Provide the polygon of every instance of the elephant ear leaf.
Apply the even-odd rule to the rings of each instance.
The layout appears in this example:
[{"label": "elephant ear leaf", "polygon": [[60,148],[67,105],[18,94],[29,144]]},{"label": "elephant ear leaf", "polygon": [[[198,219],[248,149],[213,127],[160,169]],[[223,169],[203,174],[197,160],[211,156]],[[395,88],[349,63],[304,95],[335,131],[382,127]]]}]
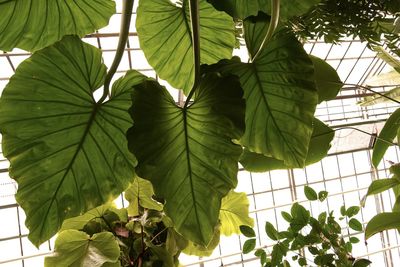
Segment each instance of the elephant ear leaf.
[{"label": "elephant ear leaf", "polygon": [[96,103],[93,97],[94,91],[103,85],[106,67],[102,62],[100,50],[83,42],[77,37],[68,36],[54,45],[34,53],[29,59],[20,64],[0,98],[0,130],[3,136],[3,153],[10,162],[10,176],[18,182],[16,199],[27,215],[26,224],[30,232],[29,239],[37,246],[52,237],[58,230],[65,219],[79,215],[115,198],[127,187],[134,177],[135,157],[128,151],[125,133],[133,123],[127,111],[131,104],[130,94],[133,85],[144,78],[134,70],[115,83],[110,99],[104,103]]},{"label": "elephant ear leaf", "polygon": [[110,18],[115,12],[115,2],[111,0],[94,1],[80,0],[71,1],[69,0],[44,1],[24,0],[9,0],[7,1],[0,1],[0,50],[9,51],[16,47],[30,51],[35,51],[48,46],[60,40],[64,35],[77,35],[81,37],[107,25]]},{"label": "elephant ear leaf", "polygon": [[[176,6],[169,0],[154,0],[150,1],[140,1],[138,8],[136,25],[141,47],[149,63],[156,71],[159,77],[169,82],[173,87],[182,89],[186,94],[191,89],[194,79],[194,70],[193,47],[191,37],[190,20],[188,4],[189,0],[183,0],[183,6]],[[234,23],[232,18],[222,12],[216,11],[207,1],[203,0],[199,2],[200,30],[200,37],[201,63],[212,64],[223,58],[230,58],[234,47],[236,45]]]},{"label": "elephant ear leaf", "polygon": [[203,77],[197,90],[196,100],[188,107],[178,107],[166,89],[153,80],[149,80],[135,87],[132,106],[130,113],[135,123],[128,131],[128,146],[138,159],[137,174],[150,180],[153,184],[156,196],[165,199],[164,211],[173,221],[178,232],[199,245],[207,245],[211,239],[218,221],[222,198],[237,184],[238,161],[242,148],[230,140],[240,138],[244,127],[244,102],[239,81],[235,76],[220,77],[214,73]]},{"label": "elephant ear leaf", "polygon": [[90,236],[83,232],[76,230],[65,230],[59,234],[55,242],[55,254],[45,258],[45,267],[60,266],[82,266],[101,267],[108,263],[117,263],[120,255],[120,248],[117,239],[109,232],[105,232],[97,233],[90,237]]}]

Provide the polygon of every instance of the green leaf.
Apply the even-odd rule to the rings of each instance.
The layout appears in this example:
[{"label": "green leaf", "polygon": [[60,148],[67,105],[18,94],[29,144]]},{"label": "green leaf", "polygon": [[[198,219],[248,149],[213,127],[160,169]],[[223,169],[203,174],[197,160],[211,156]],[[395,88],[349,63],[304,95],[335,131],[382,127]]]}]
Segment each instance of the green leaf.
[{"label": "green leaf", "polygon": [[[320,2],[322,0],[280,0],[280,20],[284,21],[287,20],[292,17],[297,16],[304,14],[314,6]],[[271,6],[272,5],[268,4],[266,5],[267,9],[267,13],[271,15]]]},{"label": "green leaf", "polygon": [[187,246],[182,252],[188,255],[193,255],[201,257],[206,257],[210,256],[218,245],[220,241],[220,228],[221,227],[217,226],[213,234],[211,241],[206,245],[197,244],[193,242],[189,241]]},{"label": "green leaf", "polygon": [[254,229],[246,225],[242,225],[241,227],[240,225],[240,232],[245,236],[250,238],[251,237],[255,237],[256,235]]},{"label": "green leaf", "polygon": [[346,214],[346,208],[344,205],[340,207],[340,212],[342,216],[345,216]]},{"label": "green leaf", "polygon": [[392,229],[396,229],[400,228],[400,212],[384,212],[375,216],[370,220],[366,226],[365,233],[365,239],[369,238],[375,234],[382,231]]},{"label": "green leaf", "polygon": [[279,244],[274,245],[272,250],[271,257],[271,262],[272,266],[277,266],[282,262],[283,256],[285,256],[288,250],[288,248],[285,244],[281,243],[277,243]]},{"label": "green leaf", "polygon": [[76,216],[116,198],[128,185],[133,178],[136,159],[128,150],[125,132],[133,123],[127,111],[131,104],[130,95],[132,85],[142,80],[142,75],[132,71],[114,85],[110,99],[104,103],[96,103],[93,97],[93,92],[103,85],[106,68],[102,61],[100,50],[82,42],[79,38],[69,36],[54,45],[37,52],[21,64],[5,89],[0,100],[0,128],[3,138],[3,152],[10,162],[10,176],[18,182],[17,200],[27,215],[26,224],[30,231],[29,239],[37,246],[47,240],[57,232],[64,219]]},{"label": "green leaf", "polygon": [[352,217],[358,214],[360,210],[360,207],[358,206],[352,206],[348,208],[347,209],[345,215],[350,218],[351,217]]},{"label": "green leaf", "polygon": [[[193,47],[191,39],[190,23],[188,0],[183,0],[183,7],[178,7],[168,0],[153,0],[151,1],[140,1],[137,11],[137,16],[136,25],[141,47],[149,63],[161,78],[168,81],[173,87],[181,89],[187,94],[193,85],[194,77],[194,68]],[[199,1],[200,31],[200,39],[201,63],[208,64],[212,64],[223,58],[230,58],[236,43],[234,25],[232,18],[222,12],[217,11],[205,0]]]},{"label": "green leaf", "polygon": [[368,196],[380,193],[399,185],[400,185],[400,180],[394,178],[391,178],[387,179],[381,179],[373,181],[370,185],[367,192],[366,196]]},{"label": "green leaf", "polygon": [[320,202],[323,202],[328,196],[328,192],[326,191],[320,191],[318,194],[318,198]]},{"label": "green leaf", "polygon": [[266,252],[262,249],[257,249],[254,254],[256,256],[260,258],[260,262],[263,267],[266,264],[267,260],[267,256]]},{"label": "green leaf", "polygon": [[313,201],[318,199],[318,196],[315,190],[312,188],[308,186],[304,186],[304,193],[306,197],[308,200]]},{"label": "green leaf", "polygon": [[356,237],[350,237],[349,241],[354,244],[358,243],[361,241]]},{"label": "green leaf", "polygon": [[249,253],[253,250],[255,249],[256,245],[256,240],[257,239],[254,238],[246,240],[243,246],[243,253],[245,254]]},{"label": "green leaf", "polygon": [[310,213],[301,205],[297,203],[294,203],[291,208],[291,214],[293,218],[293,220],[290,224],[294,231],[298,231],[308,224],[310,217]]},{"label": "green leaf", "polygon": [[284,211],[282,211],[281,214],[284,219],[288,222],[290,223],[292,220],[293,219],[291,215],[288,213]]},{"label": "green leaf", "polygon": [[64,220],[64,221],[60,230],[61,231],[69,229],[81,230],[90,221],[95,220],[95,219],[104,217],[106,213],[111,211],[115,214],[119,215],[119,220],[122,221],[126,222],[128,220],[126,212],[126,210],[124,209],[119,210],[115,208],[113,203],[108,203],[104,205],[102,205],[91,210],[80,216],[74,217]]},{"label": "green leaf", "polygon": [[377,56],[384,61],[389,65],[395,69],[396,71],[400,73],[400,60],[394,57],[382,47],[380,46],[375,46],[371,48],[376,52],[377,52]]},{"label": "green leaf", "polygon": [[277,231],[273,225],[269,222],[267,221],[265,225],[265,231],[268,237],[272,239],[273,240],[280,240],[279,235]]},{"label": "green leaf", "polygon": [[313,63],[315,71],[315,78],[316,86],[318,93],[318,103],[330,100],[335,99],[340,90],[343,86],[343,82],[340,79],[335,69],[328,64],[328,63],[321,59],[317,57],[310,55],[310,57]]},{"label": "green leaf", "polygon": [[206,0],[214,6],[217,10],[224,11],[234,18],[244,19],[250,16],[256,16],[259,11],[267,12],[267,5],[271,5],[269,0],[251,0],[253,1],[245,0]]},{"label": "green leaf", "polygon": [[167,251],[172,255],[177,255],[189,245],[189,241],[187,240],[173,229],[174,228],[169,228],[167,238],[165,244]]},{"label": "green leaf", "polygon": [[129,188],[125,192],[125,198],[129,201],[129,205],[127,209],[130,216],[139,216],[139,204],[143,208],[151,209],[159,211],[163,211],[163,205],[152,198],[154,194],[153,188],[151,182],[148,181],[139,177],[135,177],[135,179]]},{"label": "green leaf", "polygon": [[319,214],[318,218],[318,222],[321,224],[325,224],[327,216],[327,213],[325,212],[323,212]]},{"label": "green leaf", "polygon": [[157,256],[150,259],[155,259],[161,261],[163,267],[175,267],[174,261],[172,255],[167,251],[165,247],[152,244],[153,243],[146,243],[153,255]]},{"label": "green leaf", "polygon": [[233,73],[239,76],[243,87],[246,101],[246,131],[240,142],[251,151],[281,160],[289,167],[304,167],[313,128],[313,116],[318,98],[314,83],[313,68],[311,61],[301,45],[292,34],[285,31],[280,31],[271,40],[253,63],[241,63],[239,59],[225,60],[209,68],[218,70],[224,73]]},{"label": "green leaf", "polygon": [[398,131],[400,124],[400,108],[390,115],[390,116],[387,120],[377,139],[373,149],[372,160],[374,167],[378,167],[379,164],[390,144],[394,139],[398,133]]},{"label": "green leaf", "polygon": [[55,254],[45,258],[45,267],[49,267],[58,266],[62,267],[75,266],[83,266],[100,267],[109,262],[112,263],[117,262],[120,254],[120,248],[117,239],[109,232],[103,232],[95,234],[91,237],[83,232],[75,230],[65,230],[59,234],[55,242]]},{"label": "green leaf", "polygon": [[306,266],[307,264],[307,260],[304,258],[299,258],[298,261],[299,265],[302,266]]},{"label": "green leaf", "polygon": [[237,184],[238,160],[242,150],[240,146],[232,143],[231,139],[239,139],[244,128],[243,117],[244,106],[240,84],[234,76],[220,77],[215,74],[209,74],[204,76],[197,90],[196,101],[186,108],[177,106],[167,90],[155,81],[148,80],[136,87],[133,93],[133,106],[131,110],[131,114],[135,124],[128,132],[128,141],[130,150],[137,156],[139,163],[136,169],[139,176],[144,177],[152,182],[157,197],[165,199],[166,203],[164,207],[165,212],[173,221],[177,231],[193,242],[204,245],[208,244],[218,222],[221,200]]},{"label": "green leaf", "polygon": [[352,266],[355,267],[365,267],[369,266],[372,262],[367,259],[359,259],[355,260]]},{"label": "green leaf", "polygon": [[[326,156],[331,146],[330,144],[334,137],[334,131],[329,127],[322,122],[315,118],[314,117],[314,122],[313,133],[310,142],[308,150],[307,157],[305,161],[305,165],[309,165],[319,161]],[[283,161],[252,152],[245,148],[240,158],[240,162],[245,169],[252,172],[264,172],[277,169],[287,169],[291,167],[286,166]]]},{"label": "green leaf", "polygon": [[240,225],[246,225],[250,227],[254,226],[253,218],[249,217],[249,202],[246,193],[239,193],[231,191],[223,198],[221,204],[221,208],[219,218],[221,225],[220,231],[222,235],[229,236],[235,234],[240,234]]},{"label": "green leaf", "polygon": [[64,35],[77,35],[81,37],[107,25],[110,18],[115,12],[115,2],[110,0],[94,1],[76,0],[72,2],[67,0],[47,1],[37,1],[29,0],[25,1],[11,0],[6,1],[0,1],[0,50],[9,51],[16,47],[30,51],[35,51],[48,46],[60,40]]},{"label": "green leaf", "polygon": [[362,225],[357,219],[353,218],[349,220],[349,227],[354,230],[357,231],[362,231],[363,229],[362,230]]}]

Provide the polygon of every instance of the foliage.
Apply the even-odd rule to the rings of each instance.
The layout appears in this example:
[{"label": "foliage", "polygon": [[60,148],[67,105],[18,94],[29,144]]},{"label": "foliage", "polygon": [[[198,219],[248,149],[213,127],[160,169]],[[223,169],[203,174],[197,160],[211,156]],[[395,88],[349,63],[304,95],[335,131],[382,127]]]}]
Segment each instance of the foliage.
[{"label": "foliage", "polygon": [[[100,50],[84,42],[79,38],[106,25],[114,10],[115,3],[109,0],[86,2],[82,0],[70,1],[60,0],[52,2],[0,0],[0,34],[0,49],[7,51],[17,47],[36,52],[20,65],[3,92],[0,102],[0,128],[4,155],[10,160],[10,176],[18,182],[17,200],[27,214],[26,224],[29,230],[29,238],[37,247],[61,230],[56,246],[56,255],[47,259],[47,264],[59,263],[88,262],[95,266],[139,265],[163,262],[166,267],[176,265],[179,253],[184,250],[191,254],[206,255],[218,244],[220,234],[238,233],[240,224],[252,226],[252,220],[248,215],[248,204],[243,195],[234,192],[237,182],[238,161],[244,149],[280,162],[282,168],[303,167],[322,158],[327,152],[333,135],[329,127],[313,118],[317,103],[334,98],[343,85],[334,70],[323,60],[308,56],[291,30],[284,26],[287,20],[308,10],[319,1],[313,0],[298,2],[273,0],[271,8],[260,0],[261,5],[247,8],[253,16],[244,20],[243,33],[251,61],[243,62],[231,55],[236,43],[235,18],[217,10],[205,0],[170,1],[166,0],[140,1],[136,22],[141,47],[148,61],[162,78],[185,93],[188,97],[183,105],[177,105],[165,87],[133,70],[110,85],[124,51],[131,21],[133,0],[124,0],[121,24],[121,36],[114,61],[107,72]],[[130,205],[127,211],[99,205],[109,203],[124,191]],[[236,7],[246,9],[247,2],[238,1]],[[115,256],[117,242],[119,247],[119,262]],[[99,260],[91,263],[93,252]],[[93,96],[100,89],[100,99]]]},{"label": "foliage", "polygon": [[382,34],[386,40],[385,43],[394,51],[398,51],[399,36],[395,29],[394,23],[400,9],[399,1],[395,0],[387,0],[383,1],[379,0],[351,0],[322,0],[319,4],[315,6],[303,15],[291,19],[290,23],[296,34],[302,38],[323,38],[325,42],[339,42],[341,38],[346,37],[358,38],[363,41],[367,41],[369,44],[374,45],[382,44]]},{"label": "foliage", "polygon": [[[289,253],[295,255],[290,259],[294,262],[297,262],[299,266],[308,266],[314,264],[321,266],[368,266],[371,262],[366,259],[356,259],[351,255],[352,249],[352,244],[359,242],[359,238],[353,237],[344,238],[342,235],[342,230],[339,222],[335,219],[333,210],[329,213],[325,212],[320,213],[316,218],[312,217],[307,209],[298,203],[294,203],[291,208],[290,213],[282,212],[282,216],[289,224],[287,231],[278,231],[272,223],[266,221],[265,228],[265,232],[270,239],[277,242],[273,246],[271,254],[262,248],[257,249],[254,254],[260,258],[261,266],[290,266]],[[342,206],[340,220],[348,220],[348,226],[355,231],[362,231],[362,227],[360,222],[354,217],[359,213],[360,208],[356,206],[346,208]],[[248,253],[254,250],[256,245],[255,233],[248,227],[242,227],[241,230],[244,235],[252,238],[245,241],[243,248],[243,253]],[[311,187],[305,186],[304,193],[309,201],[325,201],[327,195],[327,191],[322,191],[317,194]],[[310,253],[304,254],[305,249]]]}]

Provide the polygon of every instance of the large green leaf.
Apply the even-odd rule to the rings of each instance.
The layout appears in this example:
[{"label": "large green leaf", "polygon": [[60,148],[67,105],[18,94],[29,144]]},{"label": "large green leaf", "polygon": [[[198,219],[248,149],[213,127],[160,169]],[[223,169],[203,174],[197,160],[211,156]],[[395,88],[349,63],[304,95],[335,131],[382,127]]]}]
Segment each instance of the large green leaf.
[{"label": "large green leaf", "polygon": [[115,3],[111,0],[92,1],[82,0],[76,0],[72,1],[66,0],[54,0],[50,1],[34,0],[2,0],[0,4],[0,50],[9,51],[16,47],[31,51],[35,51],[48,46],[58,41],[65,35],[74,34],[84,37],[83,36],[107,25],[110,18],[115,12]]},{"label": "large green leaf", "polygon": [[197,244],[193,242],[189,241],[187,246],[182,250],[182,252],[188,255],[193,255],[201,257],[206,257],[211,256],[211,255],[220,242],[220,234],[221,236],[220,230],[218,225],[215,229],[214,233],[211,240],[206,246],[204,245]]},{"label": "large green leaf", "polygon": [[193,104],[186,108],[176,106],[174,101],[165,88],[159,85],[156,81],[148,80],[135,88],[133,95],[133,106],[131,110],[131,115],[135,122],[134,126],[128,130],[128,141],[130,150],[137,156],[138,160],[137,172],[139,176],[148,178],[152,183],[157,196],[164,198],[166,202],[164,208],[166,213],[173,221],[177,231],[190,240],[198,244],[205,245],[210,241],[217,223],[222,199],[237,183],[236,177],[238,169],[237,162],[242,149],[239,145],[235,145],[231,140],[240,138],[244,124],[243,120],[244,103],[239,82],[235,76],[221,78],[214,74],[209,74],[203,78],[197,91],[197,97]]},{"label": "large green leaf", "polygon": [[[285,30],[281,30],[276,34],[259,55],[252,63],[242,63],[237,57],[230,60],[224,60],[215,65],[204,69],[216,69],[223,73],[233,73],[240,77],[246,101],[246,131],[240,142],[251,151],[281,160],[289,167],[300,167],[304,166],[313,129],[313,123],[314,113],[318,99],[317,91],[315,87],[313,65],[302,46],[293,35]],[[259,47],[260,39],[252,38],[257,33],[247,37],[246,42],[257,42],[251,47]],[[262,20],[254,24],[255,33],[262,30],[257,24],[266,22]],[[250,19],[245,23],[251,23]]]},{"label": "large green leaf", "polygon": [[400,126],[400,109],[397,109],[387,120],[377,139],[373,149],[372,160],[374,166],[377,167],[382,159],[391,142],[393,142],[394,138],[398,135],[398,131]]},{"label": "large green leaf", "polygon": [[240,225],[246,225],[252,227],[254,226],[254,221],[249,215],[249,202],[246,193],[238,193],[231,190],[222,200],[221,208],[219,217],[221,225],[220,230],[222,235],[229,236],[235,234],[240,234]]},{"label": "large green leaf", "polygon": [[[212,3],[216,9],[227,12],[230,15],[235,18],[245,19],[250,16],[256,16],[260,10],[261,11],[270,14],[271,8],[271,0],[208,0],[208,2]],[[280,0],[280,16],[281,20],[285,20],[291,17],[301,15],[305,13],[313,6],[320,2],[322,0]]]},{"label": "large green leaf", "polygon": [[365,229],[365,239],[367,239],[379,232],[386,230],[395,229],[399,229],[400,227],[400,212],[385,212],[377,215],[372,218],[368,223]]},{"label": "large green leaf", "polygon": [[[188,4],[188,0],[183,0],[183,8],[177,6],[173,4],[168,0],[153,0],[151,1],[140,1],[137,12],[137,16],[136,26],[139,37],[140,45],[148,61],[156,71],[160,78],[167,80],[173,87],[182,89],[187,93],[191,89],[194,79],[194,65],[193,48],[191,38],[190,22]],[[217,11],[205,0],[200,0],[199,8],[200,10],[200,39],[201,63],[211,64],[216,63],[218,60],[231,57],[233,49],[235,45],[235,37],[234,24],[232,18],[222,12]]]},{"label": "large green leaf", "polygon": [[91,237],[83,232],[75,230],[65,230],[59,234],[55,242],[55,254],[45,258],[45,267],[52,267],[57,266],[61,267],[78,266],[83,266],[100,267],[107,263],[115,263],[119,260],[120,250],[117,239],[109,232],[103,232],[95,234]]},{"label": "large green leaf", "polygon": [[[331,143],[334,137],[334,131],[329,127],[319,120],[315,118],[314,121],[313,131],[308,150],[307,155],[304,166],[312,164],[319,161],[324,158],[327,154],[331,146]],[[285,165],[284,161],[280,160],[260,154],[252,152],[245,148],[240,158],[240,162],[246,170],[253,172],[264,172],[272,170],[281,169],[287,169],[291,167]]]},{"label": "large green leaf", "polygon": [[326,101],[334,99],[337,95],[343,86],[343,82],[341,81],[339,76],[334,68],[330,66],[327,62],[317,57],[310,55],[310,57],[313,63],[315,71],[315,78],[316,86],[318,93],[318,102]]},{"label": "large green leaf", "polygon": [[151,209],[159,211],[162,211],[163,205],[152,198],[154,194],[152,183],[148,181],[139,177],[135,177],[134,181],[131,185],[125,192],[125,198],[129,201],[128,212],[130,216],[139,216],[139,206],[143,208]]},{"label": "large green leaf", "polygon": [[75,216],[115,198],[126,188],[133,177],[136,160],[127,148],[125,132],[133,123],[127,111],[131,104],[130,95],[132,85],[142,80],[142,76],[135,72],[131,72],[115,84],[110,100],[104,103],[96,103],[93,97],[94,91],[103,85],[106,68],[102,61],[100,50],[82,42],[79,38],[69,36],[54,45],[37,52],[30,58],[22,63],[4,90],[0,102],[0,129],[3,136],[3,153],[10,161],[10,176],[18,182],[17,200],[27,214],[26,224],[30,231],[29,238],[35,245],[39,245],[57,232],[64,219]]}]

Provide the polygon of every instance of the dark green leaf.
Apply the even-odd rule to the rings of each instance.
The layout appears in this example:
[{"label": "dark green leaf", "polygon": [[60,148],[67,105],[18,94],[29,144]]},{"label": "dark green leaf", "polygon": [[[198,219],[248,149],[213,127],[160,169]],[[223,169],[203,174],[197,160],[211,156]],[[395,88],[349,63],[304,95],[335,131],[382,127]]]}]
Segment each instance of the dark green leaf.
[{"label": "dark green leaf", "polygon": [[165,243],[165,247],[168,252],[170,255],[174,255],[178,254],[183,250],[189,245],[189,243],[183,236],[178,233],[172,228],[168,228],[168,233],[167,238]]},{"label": "dark green leaf", "polygon": [[323,202],[328,196],[328,192],[326,191],[321,191],[318,193],[318,197],[319,201]]},{"label": "dark green leaf", "polygon": [[292,204],[291,213],[293,220],[290,224],[294,231],[298,231],[308,224],[310,217],[310,213],[304,207],[297,203]]},{"label": "dark green leaf", "polygon": [[[181,89],[188,93],[193,84],[194,78],[194,68],[193,47],[191,39],[189,4],[187,0],[181,1],[185,4],[183,8],[177,6],[168,0],[153,0],[151,1],[140,1],[138,7],[136,25],[141,47],[149,63],[161,78],[167,80],[173,87]],[[234,24],[232,18],[222,12],[217,11],[208,3],[204,0],[199,2],[200,20],[200,39],[201,63],[208,64],[213,64],[224,58],[230,58],[236,41],[235,39]]]},{"label": "dark green leaf", "polygon": [[266,252],[262,249],[257,249],[255,253],[253,254],[256,256],[260,258],[261,265],[264,266],[266,264],[267,260],[267,256]]},{"label": "dark green leaf", "polygon": [[282,262],[283,256],[285,256],[288,250],[288,248],[285,244],[281,243],[277,243],[279,244],[274,245],[272,250],[271,257],[271,262],[272,266],[276,266]]},{"label": "dark green leaf", "polygon": [[257,239],[254,238],[246,240],[243,246],[243,253],[246,254],[250,252],[255,249],[256,244],[256,240]]},{"label": "dark green leaf", "polygon": [[345,216],[346,214],[346,210],[345,206],[341,206],[340,208],[340,212],[342,216]]},{"label": "dark green leaf", "polygon": [[357,231],[362,231],[362,225],[357,219],[353,218],[349,220],[349,227],[354,230]]},{"label": "dark green leaf", "polygon": [[377,167],[384,155],[390,144],[394,139],[398,133],[398,131],[400,124],[400,109],[397,109],[387,120],[377,139],[373,149],[372,161],[374,166]]},{"label": "dark green leaf", "polygon": [[218,221],[219,213],[221,206],[221,200],[232,188],[236,187],[238,167],[237,162],[242,150],[240,146],[233,143],[231,139],[239,139],[242,133],[244,125],[243,120],[244,103],[239,82],[234,76],[220,77],[215,74],[209,74],[204,76],[197,91],[196,101],[186,108],[178,107],[166,89],[153,80],[148,80],[136,87],[132,95],[133,101],[131,116],[135,122],[133,127],[128,130],[128,141],[130,150],[135,154],[139,162],[136,170],[139,176],[144,177],[152,182],[157,197],[162,197],[166,202],[164,209],[166,213],[173,221],[178,232],[197,244],[206,245],[211,239]]},{"label": "dark green leaf", "polygon": [[[321,1],[322,0],[280,0],[280,20],[284,21],[290,18],[295,16],[299,16],[305,13],[310,9]],[[267,9],[267,13],[271,15],[271,6],[272,5],[268,4],[266,5]]]},{"label": "dark green leaf", "polygon": [[315,247],[308,247],[309,252],[313,255],[318,255],[319,254],[319,250]]},{"label": "dark green leaf", "polygon": [[0,102],[0,129],[3,136],[3,153],[11,162],[10,174],[18,183],[17,200],[27,214],[26,224],[30,231],[29,238],[36,245],[43,243],[57,232],[64,219],[76,216],[115,198],[126,188],[133,177],[136,158],[128,151],[125,133],[132,123],[127,111],[131,103],[130,94],[132,90],[132,85],[141,81],[143,76],[133,71],[114,84],[111,98],[105,103],[95,103],[93,92],[103,85],[106,68],[102,61],[100,50],[82,42],[79,38],[69,36],[52,46],[37,52],[21,64],[3,92]]},{"label": "dark green leaf", "polygon": [[304,193],[306,197],[308,200],[313,201],[318,199],[318,196],[315,190],[312,188],[308,186],[304,186]]},{"label": "dark green leaf", "polygon": [[348,208],[347,207],[346,213],[345,215],[350,218],[358,214],[360,210],[360,207],[358,206],[352,206]]},{"label": "dark green leaf", "polygon": [[328,63],[321,59],[317,57],[310,55],[310,57],[313,63],[315,71],[315,78],[316,86],[318,93],[318,102],[320,103],[323,101],[333,100],[336,97],[343,85],[343,83],[340,79],[335,69],[331,67]]},{"label": "dark green leaf", "polygon": [[373,181],[370,185],[367,192],[366,196],[368,196],[380,193],[385,191],[398,185],[400,185],[400,180],[392,178],[388,178],[390,179],[381,179]]},{"label": "dark green leaf", "polygon": [[163,267],[175,267],[174,261],[173,258],[169,252],[164,247],[155,245],[151,243],[147,243],[146,245],[147,245],[152,254],[156,256],[156,259],[161,261]]},{"label": "dark green leaf", "polygon": [[219,216],[221,226],[220,230],[222,235],[229,236],[235,234],[240,234],[240,225],[246,225],[252,227],[254,226],[254,221],[249,215],[249,202],[246,193],[239,193],[231,191],[222,199],[221,208]]},{"label": "dark green leaf", "polygon": [[365,267],[369,266],[372,262],[366,259],[359,259],[355,260],[352,266],[355,267]]},{"label": "dark green leaf", "polygon": [[384,212],[375,216],[370,220],[366,226],[365,233],[365,239],[369,238],[375,234],[382,231],[392,229],[396,229],[400,228],[400,212]]},{"label": "dark green leaf", "polygon": [[350,242],[346,242],[344,247],[347,253],[351,254],[352,250],[352,243]]},{"label": "dark green leaf", "polygon": [[284,219],[288,222],[290,223],[291,222],[293,218],[292,217],[288,212],[282,211],[281,214]]},{"label": "dark green leaf", "polygon": [[120,254],[120,248],[117,239],[109,232],[103,232],[95,234],[91,237],[83,232],[75,230],[65,230],[59,234],[55,242],[55,254],[45,258],[45,267],[62,266],[86,266],[101,267],[104,263],[111,262],[109,263],[117,262]]},{"label": "dark green leaf", "polygon": [[267,222],[266,221],[265,227],[265,231],[267,234],[267,236],[273,240],[280,240],[279,235],[277,231],[273,225],[271,223]]},{"label": "dark green leaf", "polygon": [[155,200],[153,198],[154,193],[152,185],[149,181],[136,176],[133,182],[130,186],[125,192],[124,196],[129,203],[129,205],[127,209],[130,216],[139,216],[139,207],[160,211],[164,210],[163,209],[163,205]]},{"label": "dark green leaf", "polygon": [[[307,154],[307,157],[305,161],[305,165],[309,165],[319,161],[326,156],[331,145],[330,144],[334,137],[334,131],[329,127],[322,122],[315,118],[314,119],[313,133],[310,142]],[[277,169],[288,169],[289,167],[285,165],[283,161],[279,160],[249,151],[249,150],[245,148],[240,158],[240,162],[246,170],[254,172],[264,172]]]},{"label": "dark green leaf", "polygon": [[217,10],[224,11],[234,18],[244,19],[250,16],[256,16],[259,11],[267,12],[267,5],[271,5],[269,0],[250,0],[252,1],[246,0],[206,0],[214,6]]},{"label": "dark green leaf", "polygon": [[321,212],[323,213],[319,214],[318,218],[318,222],[321,224],[325,224],[327,216],[327,213],[325,212]]},{"label": "dark green leaf", "polygon": [[[256,59],[251,63],[241,63],[239,59],[225,60],[207,69],[216,69],[224,73],[233,73],[239,76],[245,93],[246,103],[246,132],[239,142],[251,151],[281,160],[289,167],[300,167],[304,166],[313,129],[313,118],[318,96],[315,86],[312,63],[302,46],[293,35],[284,30],[275,34]],[[257,42],[254,47],[260,46]]]},{"label": "dark green leaf", "polygon": [[243,235],[247,237],[255,237],[256,235],[254,229],[246,225],[242,225],[241,227],[240,225],[240,230]]},{"label": "dark green leaf", "polygon": [[307,260],[304,258],[299,258],[298,261],[299,265],[302,266],[306,266],[307,264]]},{"label": "dark green leaf", "polygon": [[354,244],[359,243],[360,240],[356,237],[350,237],[349,241]]},{"label": "dark green leaf", "polygon": [[394,174],[393,175],[393,178],[400,179],[400,164],[398,163],[396,164],[391,165],[389,169],[390,173]]},{"label": "dark green leaf", "polygon": [[48,46],[58,41],[65,35],[77,35],[81,37],[107,25],[110,18],[115,12],[115,2],[110,0],[94,1],[76,0],[72,3],[66,0],[50,1],[28,1],[9,0],[5,1],[0,1],[0,31],[1,35],[0,42],[0,50],[9,51],[16,47],[31,51],[35,51]]}]

